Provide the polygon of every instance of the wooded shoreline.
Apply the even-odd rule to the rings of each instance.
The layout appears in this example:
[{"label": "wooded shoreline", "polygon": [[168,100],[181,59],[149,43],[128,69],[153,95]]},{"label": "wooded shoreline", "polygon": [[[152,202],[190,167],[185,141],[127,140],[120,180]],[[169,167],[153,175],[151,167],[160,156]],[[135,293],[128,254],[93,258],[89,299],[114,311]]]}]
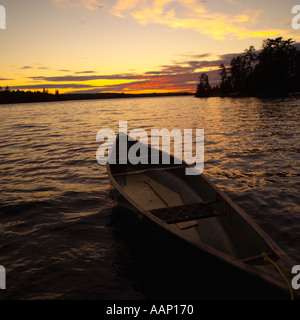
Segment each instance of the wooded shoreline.
[{"label": "wooded shoreline", "polygon": [[233,58],[228,67],[222,63],[219,67],[220,83],[215,86],[211,86],[209,82],[209,78],[207,73],[202,73],[199,78],[199,82],[195,96],[200,98],[215,96],[273,98],[280,97],[287,97],[292,93],[296,93],[300,92],[300,51],[292,39],[285,40],[281,37],[274,39],[268,39],[263,41],[261,50],[256,50],[253,45],[246,49],[244,53]]},{"label": "wooded shoreline", "polygon": [[150,97],[159,97],[182,96],[194,96],[195,93],[184,92],[172,93],[151,93],[137,94],[113,93],[73,94],[52,94],[45,92],[36,92],[26,91],[28,92],[20,91],[12,91],[7,90],[0,92],[0,104],[10,104],[23,103],[46,102],[61,101],[84,100],[107,99],[137,98]]}]

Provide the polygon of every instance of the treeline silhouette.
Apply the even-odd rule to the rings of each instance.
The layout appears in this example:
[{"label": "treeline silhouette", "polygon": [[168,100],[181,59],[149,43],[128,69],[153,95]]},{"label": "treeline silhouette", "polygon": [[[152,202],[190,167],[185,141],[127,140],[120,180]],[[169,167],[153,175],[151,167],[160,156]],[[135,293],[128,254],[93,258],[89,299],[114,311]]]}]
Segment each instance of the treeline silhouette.
[{"label": "treeline silhouette", "polygon": [[8,86],[3,90],[0,86],[0,104],[24,103],[35,102],[65,101],[74,100],[106,99],[122,98],[143,97],[154,97],[169,96],[173,96],[194,95],[194,93],[185,92],[155,93],[128,94],[122,93],[109,93],[111,92],[103,93],[87,93],[79,94],[81,93],[73,94],[59,94],[59,90],[56,90],[55,94],[49,93],[47,89],[43,89],[42,93],[41,91],[30,91],[10,90]]},{"label": "treeline silhouette", "polygon": [[291,39],[284,40],[281,36],[275,39],[268,39],[263,41],[261,50],[256,51],[254,46],[250,46],[244,53],[232,59],[229,67],[225,67],[223,63],[219,66],[220,70],[219,74],[221,79],[219,85],[212,87],[209,83],[208,75],[204,72],[200,77],[200,81],[197,86],[196,97],[224,96],[239,97],[245,96],[266,97],[286,97],[290,92],[300,92],[300,52],[294,45],[295,41]]},{"label": "treeline silhouette", "polygon": [[3,90],[1,86],[0,89],[0,103],[3,104],[27,102],[35,102],[52,101],[59,100],[61,95],[60,95],[58,90],[56,90],[55,94],[52,94],[47,91],[49,90],[43,89],[43,92],[37,91],[34,92],[30,91],[10,90],[8,86]]}]

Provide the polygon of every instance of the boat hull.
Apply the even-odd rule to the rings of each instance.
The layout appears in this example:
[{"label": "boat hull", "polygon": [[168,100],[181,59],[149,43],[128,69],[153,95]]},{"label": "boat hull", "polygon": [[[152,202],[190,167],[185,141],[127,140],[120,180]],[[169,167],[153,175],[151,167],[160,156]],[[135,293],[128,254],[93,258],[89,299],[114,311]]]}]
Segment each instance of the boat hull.
[{"label": "boat hull", "polygon": [[[127,201],[112,184],[112,193],[115,201],[116,209],[113,214],[117,216],[118,226],[125,237],[129,236],[132,240],[127,244],[135,249],[138,243],[138,255],[150,269],[145,276],[149,281],[148,285],[152,287],[151,292],[155,291],[156,296],[149,296],[148,298],[158,298],[160,294],[166,294],[160,298],[201,299],[269,299],[290,300],[290,293],[284,288],[279,288],[274,284],[258,276],[247,272],[238,266],[228,263],[218,257],[212,255],[206,251],[186,241],[171,233],[144,215]],[[160,278],[153,274],[153,270],[157,269],[156,274],[161,274],[161,265],[168,270],[164,275],[163,282],[168,283],[168,288],[162,283],[157,283]],[[171,269],[176,275],[176,283],[174,284],[171,278],[173,274],[169,272]],[[144,252],[147,247],[148,251]]]},{"label": "boat hull", "polygon": [[[137,170],[132,167],[113,165],[108,164],[107,168],[112,187],[112,193],[116,202],[122,209],[121,218],[130,229],[134,229],[140,236],[159,248],[165,248],[165,252],[172,253],[178,260],[177,264],[181,265],[183,256],[192,263],[200,263],[201,267],[198,271],[203,275],[211,275],[206,282],[206,290],[214,286],[215,281],[224,282],[220,285],[224,288],[236,288],[235,292],[245,292],[247,297],[251,291],[251,298],[286,298],[291,297],[291,288],[269,261],[265,261],[263,254],[265,253],[274,259],[275,263],[287,276],[287,281],[291,282],[290,270],[294,264],[290,260],[282,251],[244,212],[203,174],[196,176],[185,176],[184,171],[185,165],[181,167],[170,167],[144,166],[142,170]],[[195,204],[198,214],[192,217],[189,212]],[[176,214],[177,220],[172,221],[169,211]],[[203,215],[201,211],[211,212],[211,208],[215,214]],[[189,215],[184,221],[182,214],[183,210],[185,215]],[[194,200],[191,194],[195,193]],[[186,187],[186,192],[181,191]]]}]

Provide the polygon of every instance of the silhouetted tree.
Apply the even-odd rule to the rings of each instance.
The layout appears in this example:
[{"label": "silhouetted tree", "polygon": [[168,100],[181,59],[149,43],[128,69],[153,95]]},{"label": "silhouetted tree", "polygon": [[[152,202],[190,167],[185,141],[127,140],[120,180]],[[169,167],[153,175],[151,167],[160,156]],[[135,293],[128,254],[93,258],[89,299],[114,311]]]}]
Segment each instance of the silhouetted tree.
[{"label": "silhouetted tree", "polygon": [[268,95],[286,95],[292,87],[292,82],[296,72],[295,67],[299,58],[299,51],[297,54],[297,48],[293,45],[294,41],[292,39],[284,40],[280,37],[275,39],[268,39],[263,41],[262,49],[258,57],[258,63],[255,69],[255,78],[257,85],[256,90],[260,91]]},{"label": "silhouetted tree", "polygon": [[[295,47],[292,39],[283,40],[282,37],[274,39],[268,39],[263,41],[262,48],[259,52],[255,50],[254,46],[250,46],[243,54],[235,57],[230,61],[230,66],[226,68],[223,63],[219,66],[220,70],[219,74],[221,78],[220,85],[220,95],[255,96],[285,96],[292,91],[300,91],[300,51]],[[200,89],[202,85],[199,83]]]},{"label": "silhouetted tree", "polygon": [[295,54],[295,58],[293,62],[293,66],[292,70],[293,70],[290,75],[291,79],[291,91],[297,92],[295,91],[300,91],[300,52],[298,49],[297,52]]},{"label": "silhouetted tree", "polygon": [[197,86],[197,90],[195,96],[198,97],[208,97],[210,93],[211,87],[209,83],[209,79],[207,74],[206,73],[202,73],[200,77],[199,76],[200,81],[198,85]]},{"label": "silhouetted tree", "polygon": [[221,77],[220,87],[220,91],[222,95],[227,95],[231,90],[231,85],[229,75],[229,70],[225,67],[223,63],[218,67],[220,68],[220,72],[219,73]]},{"label": "silhouetted tree", "polygon": [[[250,80],[252,75],[254,71],[254,65],[257,61],[257,57],[255,53],[255,49],[252,45],[250,48],[245,50],[245,53],[236,57],[231,60],[229,71],[230,75],[228,78],[231,88],[229,89],[235,92],[241,93],[245,93],[249,90]],[[225,72],[221,70],[221,72]],[[222,79],[222,74],[221,77]]]}]

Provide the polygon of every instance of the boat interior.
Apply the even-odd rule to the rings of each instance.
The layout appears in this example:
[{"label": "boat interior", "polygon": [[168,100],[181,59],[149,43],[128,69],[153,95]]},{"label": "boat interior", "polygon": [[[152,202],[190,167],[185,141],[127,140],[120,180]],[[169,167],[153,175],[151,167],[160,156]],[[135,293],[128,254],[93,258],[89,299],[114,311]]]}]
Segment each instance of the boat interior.
[{"label": "boat interior", "polygon": [[200,245],[204,244],[216,250],[232,257],[250,264],[263,264],[262,251],[276,259],[270,247],[253,226],[246,221],[237,208],[229,201],[202,175],[186,175],[185,170],[186,166],[172,162],[166,165],[139,164],[135,165],[127,164],[110,164],[111,173],[118,185],[137,206],[167,225],[172,230],[187,240]]}]

